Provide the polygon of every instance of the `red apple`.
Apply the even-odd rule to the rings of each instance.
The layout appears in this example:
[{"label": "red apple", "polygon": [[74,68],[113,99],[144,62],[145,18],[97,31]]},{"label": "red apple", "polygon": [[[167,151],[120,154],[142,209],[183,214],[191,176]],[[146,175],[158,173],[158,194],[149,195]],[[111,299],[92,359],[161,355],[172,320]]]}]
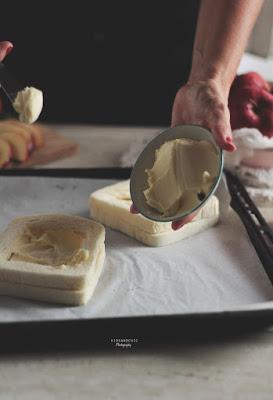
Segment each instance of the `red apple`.
[{"label": "red apple", "polygon": [[256,128],[264,135],[269,137],[273,137],[273,95],[266,90],[256,85],[248,86],[233,88],[231,89],[229,98],[230,120],[232,129],[238,129],[243,127]]},{"label": "red apple", "polygon": [[258,88],[270,91],[270,87],[268,83],[259,73],[255,72],[248,72],[248,73],[237,75],[233,82],[232,86],[232,90],[239,89],[237,88],[241,89],[243,87],[254,86]]},{"label": "red apple", "polygon": [[270,138],[273,137],[273,104],[270,105],[272,106],[265,107],[262,113],[261,114],[262,121],[260,129],[259,129],[263,134],[264,135]]}]

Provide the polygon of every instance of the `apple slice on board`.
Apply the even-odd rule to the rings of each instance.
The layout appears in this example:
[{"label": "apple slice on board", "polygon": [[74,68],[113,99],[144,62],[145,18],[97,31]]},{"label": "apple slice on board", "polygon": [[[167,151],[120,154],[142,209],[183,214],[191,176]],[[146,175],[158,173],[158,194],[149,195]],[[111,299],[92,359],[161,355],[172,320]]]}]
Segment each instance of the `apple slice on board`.
[{"label": "apple slice on board", "polygon": [[41,128],[36,124],[24,124],[24,125],[30,132],[32,136],[32,138],[36,148],[40,148],[44,146],[45,142],[44,134]]},{"label": "apple slice on board", "polygon": [[28,144],[24,137],[18,133],[14,132],[6,131],[4,131],[0,133],[0,139],[2,139],[5,141],[11,146],[12,150],[12,157],[15,161],[22,162],[26,161],[28,158],[29,153],[28,148]]},{"label": "apple slice on board", "polygon": [[40,148],[44,146],[44,136],[43,132],[37,124],[28,124],[18,121],[19,120],[9,119],[11,120],[6,120],[5,123],[11,124],[18,127],[23,128],[31,135],[32,141],[34,145],[34,148]]},{"label": "apple slice on board", "polygon": [[27,130],[22,126],[18,125],[18,126],[14,124],[9,122],[3,121],[4,122],[0,122],[0,136],[2,132],[8,132],[17,133],[22,136],[27,143],[28,147],[28,151],[31,152],[34,148],[34,144],[30,132]]},{"label": "apple slice on board", "polygon": [[0,139],[0,168],[4,168],[10,164],[12,157],[12,149],[9,143],[2,139]]}]

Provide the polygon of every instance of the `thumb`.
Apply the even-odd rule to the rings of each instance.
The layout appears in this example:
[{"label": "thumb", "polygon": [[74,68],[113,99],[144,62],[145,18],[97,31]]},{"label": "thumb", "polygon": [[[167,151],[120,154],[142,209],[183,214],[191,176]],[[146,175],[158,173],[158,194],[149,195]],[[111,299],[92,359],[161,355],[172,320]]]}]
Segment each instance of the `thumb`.
[{"label": "thumb", "polygon": [[130,213],[134,214],[138,214],[140,212],[138,210],[133,203],[132,203],[130,207]]},{"label": "thumb", "polygon": [[233,142],[232,132],[231,130],[230,123],[226,123],[222,121],[218,121],[215,125],[211,127],[211,132],[212,132],[219,147],[227,151],[232,152],[236,150],[236,146]]}]

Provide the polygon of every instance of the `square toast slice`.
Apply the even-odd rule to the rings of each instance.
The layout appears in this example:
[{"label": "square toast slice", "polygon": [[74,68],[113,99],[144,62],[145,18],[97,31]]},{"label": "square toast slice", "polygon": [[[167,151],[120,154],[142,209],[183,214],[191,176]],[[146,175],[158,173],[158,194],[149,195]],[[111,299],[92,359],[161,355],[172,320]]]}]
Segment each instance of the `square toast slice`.
[{"label": "square toast slice", "polygon": [[73,290],[50,288],[18,283],[0,281],[0,295],[2,295],[39,301],[64,304],[64,305],[77,306],[86,304],[89,301],[93,294],[97,284],[103,267],[105,256],[105,251],[103,248],[99,253],[97,258],[95,267],[93,271],[93,279],[90,285],[81,290]]},{"label": "square toast slice", "polygon": [[130,213],[131,200],[129,186],[129,179],[106,187],[93,192],[90,196],[89,200],[90,216],[95,220],[105,225],[122,232],[132,237],[149,246],[157,247],[158,246],[164,246],[176,242],[194,235],[207,229],[217,223],[219,219],[219,204],[218,199],[214,196],[208,201],[192,221],[179,230],[173,232],[170,222],[162,223],[150,220],[139,214],[134,214]]},{"label": "square toast slice", "polygon": [[[42,288],[76,291],[83,291],[94,284],[94,271],[96,271],[99,254],[105,254],[105,228],[100,224],[89,219],[71,215],[55,214],[47,214],[22,217],[12,220],[4,232],[0,236],[0,282],[5,283],[36,286]],[[101,273],[104,257],[100,260],[99,270]]]}]

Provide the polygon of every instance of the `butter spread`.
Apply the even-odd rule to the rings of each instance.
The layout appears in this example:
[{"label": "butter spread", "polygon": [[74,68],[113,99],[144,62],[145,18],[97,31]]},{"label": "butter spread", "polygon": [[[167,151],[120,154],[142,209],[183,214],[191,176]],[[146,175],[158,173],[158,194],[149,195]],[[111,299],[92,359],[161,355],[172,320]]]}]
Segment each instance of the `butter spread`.
[{"label": "butter spread", "polygon": [[13,244],[9,260],[14,261],[22,261],[58,267],[59,266],[76,266],[88,260],[89,256],[89,251],[84,247],[86,239],[85,234],[83,233],[72,230],[47,230],[26,228]]},{"label": "butter spread", "polygon": [[13,104],[15,111],[19,114],[19,118],[22,122],[31,124],[37,120],[42,110],[43,106],[43,92],[33,87],[27,87],[18,93]]},{"label": "butter spread", "polygon": [[160,148],[156,150],[154,164],[152,168],[146,171],[148,177],[147,181],[148,187],[144,192],[147,204],[158,211],[163,216],[171,216],[191,210],[199,204],[206,196],[210,191],[213,184],[217,176],[219,168],[219,160],[215,146],[210,142],[206,140],[194,140],[193,139],[177,139],[164,143]]}]

